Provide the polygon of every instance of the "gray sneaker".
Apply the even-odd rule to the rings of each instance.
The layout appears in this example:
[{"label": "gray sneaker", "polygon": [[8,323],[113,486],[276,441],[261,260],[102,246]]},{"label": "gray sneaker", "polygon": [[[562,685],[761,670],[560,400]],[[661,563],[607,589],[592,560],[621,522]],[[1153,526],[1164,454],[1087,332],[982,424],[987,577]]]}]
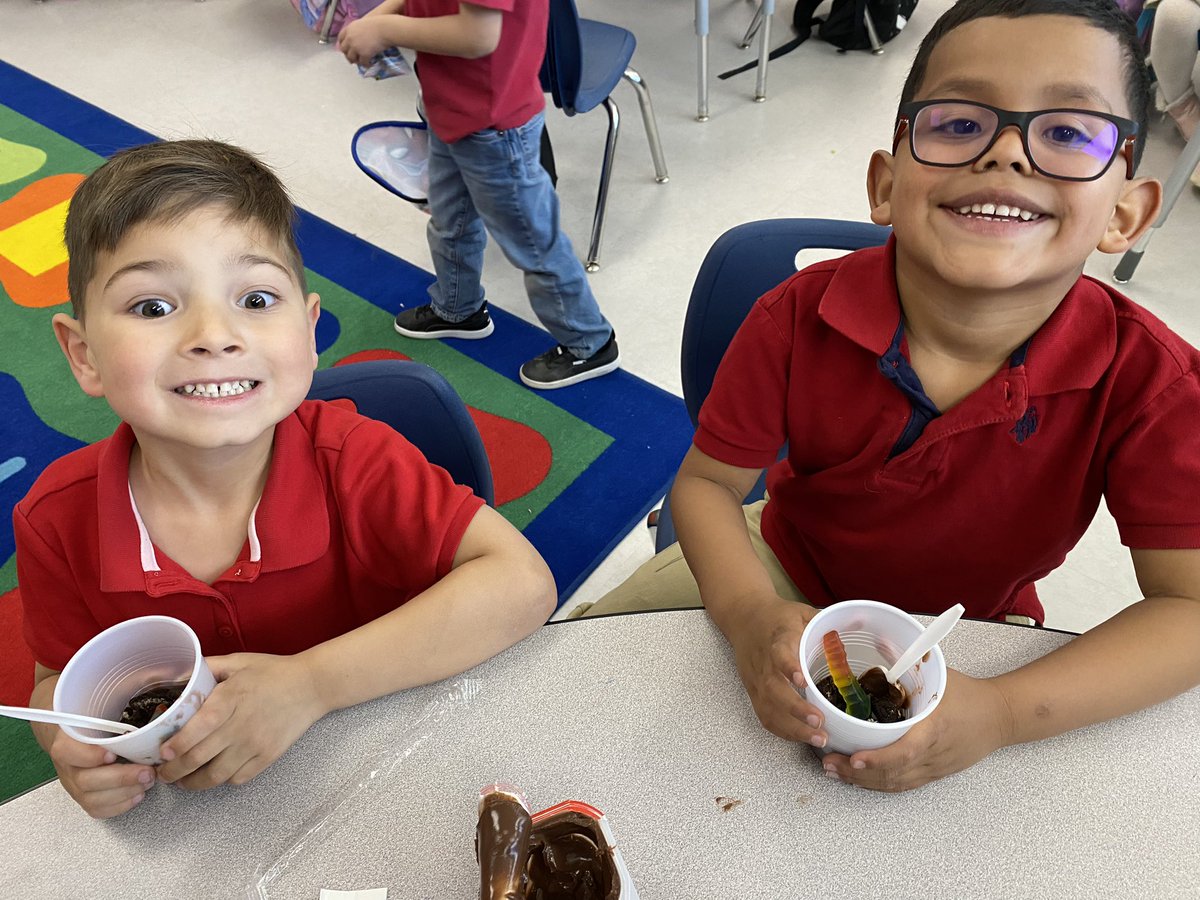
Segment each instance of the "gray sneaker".
[{"label": "gray sneaker", "polygon": [[442,319],[429,304],[403,310],[395,317],[394,329],[399,333],[407,337],[418,339],[438,339],[442,338],[481,339],[493,333],[494,327],[485,303],[481,308],[463,321],[453,323]]},{"label": "gray sneaker", "polygon": [[559,345],[523,365],[520,370],[520,380],[529,387],[541,390],[561,388],[610,373],[619,367],[620,357],[614,333],[600,350],[587,359],[578,359],[566,347]]}]

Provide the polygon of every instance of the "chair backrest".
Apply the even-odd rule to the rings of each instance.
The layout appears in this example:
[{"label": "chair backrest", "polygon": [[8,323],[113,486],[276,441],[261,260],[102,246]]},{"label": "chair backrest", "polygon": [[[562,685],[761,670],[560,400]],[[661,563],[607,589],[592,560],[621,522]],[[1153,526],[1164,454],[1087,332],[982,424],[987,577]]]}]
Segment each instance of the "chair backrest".
[{"label": "chair backrest", "polygon": [[491,468],[479,433],[464,403],[443,376],[422,363],[400,360],[383,360],[348,364],[315,372],[309,399],[331,400],[346,399],[352,402],[360,414],[388,424],[418,448],[430,462],[447,470],[456,482],[469,487],[490,505],[494,505],[494,492]]},{"label": "chair backrest", "polygon": [[709,391],[716,371],[730,341],[756,300],[796,272],[795,256],[804,249],[856,250],[884,243],[891,229],[873,224],[837,220],[790,218],[755,221],[734,227],[717,239],[702,262],[694,283],[686,315],[682,337],[681,372],[684,402],[695,425],[700,408]]},{"label": "chair backrest", "polygon": [[578,11],[573,0],[549,0],[549,11],[546,50],[540,74],[541,85],[544,92],[551,94],[554,105],[570,115],[575,115],[576,101],[581,82],[583,66],[582,45]]}]

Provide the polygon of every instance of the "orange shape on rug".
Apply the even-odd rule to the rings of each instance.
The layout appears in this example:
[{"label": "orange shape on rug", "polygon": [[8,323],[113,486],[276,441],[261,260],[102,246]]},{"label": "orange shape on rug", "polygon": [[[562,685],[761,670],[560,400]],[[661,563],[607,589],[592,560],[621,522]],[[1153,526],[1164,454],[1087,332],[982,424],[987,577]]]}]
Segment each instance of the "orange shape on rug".
[{"label": "orange shape on rug", "polygon": [[20,306],[35,308],[54,306],[68,301],[67,278],[67,255],[63,240],[63,230],[69,200],[85,176],[72,173],[51,176],[34,182],[0,205],[0,283],[13,301]]},{"label": "orange shape on rug", "polygon": [[[496,507],[526,495],[544,481],[551,468],[553,457],[551,445],[540,432],[521,422],[468,406],[468,410],[479,431],[492,468]],[[390,359],[411,359],[402,353],[381,348],[356,352],[333,364],[339,366],[351,363]]]}]

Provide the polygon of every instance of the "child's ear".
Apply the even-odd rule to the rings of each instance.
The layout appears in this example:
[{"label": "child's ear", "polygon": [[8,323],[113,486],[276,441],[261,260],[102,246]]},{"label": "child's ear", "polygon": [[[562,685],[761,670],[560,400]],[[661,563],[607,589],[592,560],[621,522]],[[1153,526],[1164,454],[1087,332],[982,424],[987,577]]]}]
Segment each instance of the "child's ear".
[{"label": "child's ear", "polygon": [[320,299],[318,294],[314,292],[309,294],[306,299],[306,312],[310,321],[310,335],[313,359],[313,364],[314,370],[318,365],[318,353],[316,347],[316,340],[315,329],[320,316]]},{"label": "child's ear", "polygon": [[871,210],[870,217],[872,222],[879,225],[892,225],[892,215],[890,207],[890,199],[893,187],[895,159],[892,154],[882,150],[878,150],[873,153],[869,163],[867,177],[867,191]]},{"label": "child's ear", "polygon": [[60,312],[52,317],[52,325],[59,344],[81,389],[90,396],[97,397],[105,396],[100,375],[92,359],[83,325],[80,321]]},{"label": "child's ear", "polygon": [[1138,178],[1126,182],[1108,223],[1103,237],[1097,246],[1100,251],[1107,253],[1122,253],[1134,244],[1154,222],[1162,206],[1162,185],[1158,180],[1151,178]]}]

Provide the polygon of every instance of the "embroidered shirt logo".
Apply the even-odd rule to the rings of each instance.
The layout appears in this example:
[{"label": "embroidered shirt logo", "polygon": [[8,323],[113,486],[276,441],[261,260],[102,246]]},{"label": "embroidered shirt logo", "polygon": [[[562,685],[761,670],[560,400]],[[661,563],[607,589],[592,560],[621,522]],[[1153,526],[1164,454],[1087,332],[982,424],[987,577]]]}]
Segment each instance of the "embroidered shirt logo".
[{"label": "embroidered shirt logo", "polygon": [[1008,432],[1014,435],[1017,444],[1022,444],[1036,432],[1039,423],[1037,406],[1029,406],[1025,412]]}]

